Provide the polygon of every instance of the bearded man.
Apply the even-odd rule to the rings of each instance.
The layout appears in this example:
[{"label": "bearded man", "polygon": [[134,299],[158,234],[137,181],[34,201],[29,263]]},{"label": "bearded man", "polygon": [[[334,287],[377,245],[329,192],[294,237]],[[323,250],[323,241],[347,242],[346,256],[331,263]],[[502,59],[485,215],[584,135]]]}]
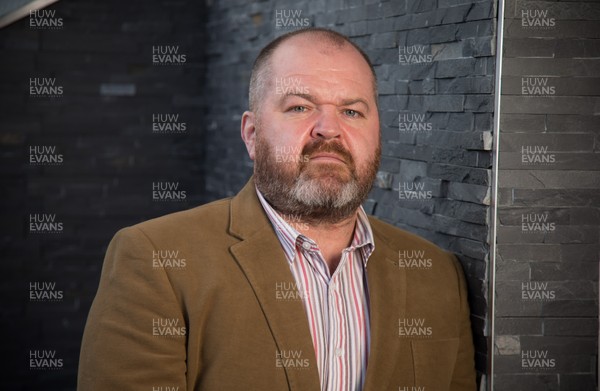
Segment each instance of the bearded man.
[{"label": "bearded man", "polygon": [[[242,116],[241,135],[254,165],[254,175],[237,196],[149,221],[119,231],[108,248],[98,292],[91,309],[83,339],[78,380],[79,390],[372,390],[475,390],[474,356],[465,281],[456,258],[423,239],[366,215],[361,205],[370,190],[379,166],[380,136],[375,73],[367,56],[346,37],[330,30],[313,28],[285,34],[264,47],[255,62],[250,82],[249,109]],[[157,262],[163,254],[176,254],[182,263]],[[427,262],[414,264],[407,254],[420,254]]]}]

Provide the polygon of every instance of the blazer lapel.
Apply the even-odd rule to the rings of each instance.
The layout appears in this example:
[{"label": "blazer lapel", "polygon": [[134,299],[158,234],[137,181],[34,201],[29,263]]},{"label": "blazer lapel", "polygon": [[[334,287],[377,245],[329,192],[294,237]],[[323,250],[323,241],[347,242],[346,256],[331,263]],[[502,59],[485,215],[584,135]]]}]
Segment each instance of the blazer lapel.
[{"label": "blazer lapel", "polygon": [[398,267],[398,253],[389,246],[386,239],[372,224],[375,243],[375,249],[367,264],[367,275],[370,303],[371,344],[364,389],[366,391],[374,391],[386,389],[398,389],[401,385],[397,380],[393,380],[394,375],[398,376],[398,370],[400,370],[403,384],[411,384],[414,380],[412,355],[409,342],[399,337],[399,319],[405,316],[406,306],[406,274],[403,268]]},{"label": "blazer lapel", "polygon": [[[230,221],[230,233],[242,240],[231,247],[231,252],[245,274],[257,297],[279,351],[299,355],[299,359],[308,359],[308,368],[284,367],[291,390],[320,390],[319,376],[307,317],[302,300],[282,300],[276,293],[284,287],[295,287],[295,281],[282,248],[268,218],[264,212],[256,194],[252,178],[231,202]],[[276,352],[273,352],[273,366],[276,360]]]}]

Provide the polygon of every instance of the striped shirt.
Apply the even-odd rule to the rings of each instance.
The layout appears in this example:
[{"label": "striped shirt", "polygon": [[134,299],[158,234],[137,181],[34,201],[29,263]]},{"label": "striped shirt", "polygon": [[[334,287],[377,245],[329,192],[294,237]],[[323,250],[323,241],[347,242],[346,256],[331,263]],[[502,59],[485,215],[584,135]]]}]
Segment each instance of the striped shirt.
[{"label": "striped shirt", "polygon": [[361,206],[358,211],[358,217],[350,247],[343,250],[340,262],[332,276],[316,242],[299,232],[307,228],[303,222],[295,221],[293,216],[289,216],[290,223],[286,222],[268,203],[257,188],[258,197],[273,226],[287,258],[306,311],[319,373],[322,391],[339,391],[362,390],[366,373],[370,342],[369,310],[366,268],[367,260],[375,248],[371,229],[367,216]]}]

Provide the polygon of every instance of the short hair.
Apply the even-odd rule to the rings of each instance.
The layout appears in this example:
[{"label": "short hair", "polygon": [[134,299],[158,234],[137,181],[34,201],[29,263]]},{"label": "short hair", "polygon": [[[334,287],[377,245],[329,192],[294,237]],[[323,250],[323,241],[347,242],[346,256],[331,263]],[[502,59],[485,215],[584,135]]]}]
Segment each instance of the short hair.
[{"label": "short hair", "polygon": [[332,30],[324,28],[311,27],[293,31],[282,35],[273,40],[262,49],[254,62],[250,79],[249,90],[249,107],[250,111],[258,110],[260,102],[266,82],[266,80],[270,73],[270,66],[269,62],[276,49],[284,42],[295,36],[306,34],[315,34],[324,39],[330,44],[338,48],[340,48],[348,44],[359,52],[371,70],[373,86],[374,99],[377,105],[377,79],[375,71],[371,62],[367,54],[357,45],[344,35]]}]

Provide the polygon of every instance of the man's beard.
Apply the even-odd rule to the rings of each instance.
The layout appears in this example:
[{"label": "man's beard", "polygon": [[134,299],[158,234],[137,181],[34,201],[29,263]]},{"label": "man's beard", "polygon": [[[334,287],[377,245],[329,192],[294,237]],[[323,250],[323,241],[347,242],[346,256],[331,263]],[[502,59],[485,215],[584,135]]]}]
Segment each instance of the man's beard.
[{"label": "man's beard", "polygon": [[[280,213],[312,224],[337,223],[351,216],[366,198],[371,188],[379,166],[381,149],[379,144],[373,157],[359,173],[357,169],[353,157],[342,145],[339,141],[326,141],[318,138],[304,147],[300,156],[294,157],[299,161],[289,162],[284,159],[293,157],[286,154],[279,162],[269,142],[263,139],[257,130],[256,143],[256,153],[254,175],[255,184],[266,200]],[[310,158],[315,154],[320,152],[335,153],[345,164],[332,162],[322,163],[310,162]]]}]

